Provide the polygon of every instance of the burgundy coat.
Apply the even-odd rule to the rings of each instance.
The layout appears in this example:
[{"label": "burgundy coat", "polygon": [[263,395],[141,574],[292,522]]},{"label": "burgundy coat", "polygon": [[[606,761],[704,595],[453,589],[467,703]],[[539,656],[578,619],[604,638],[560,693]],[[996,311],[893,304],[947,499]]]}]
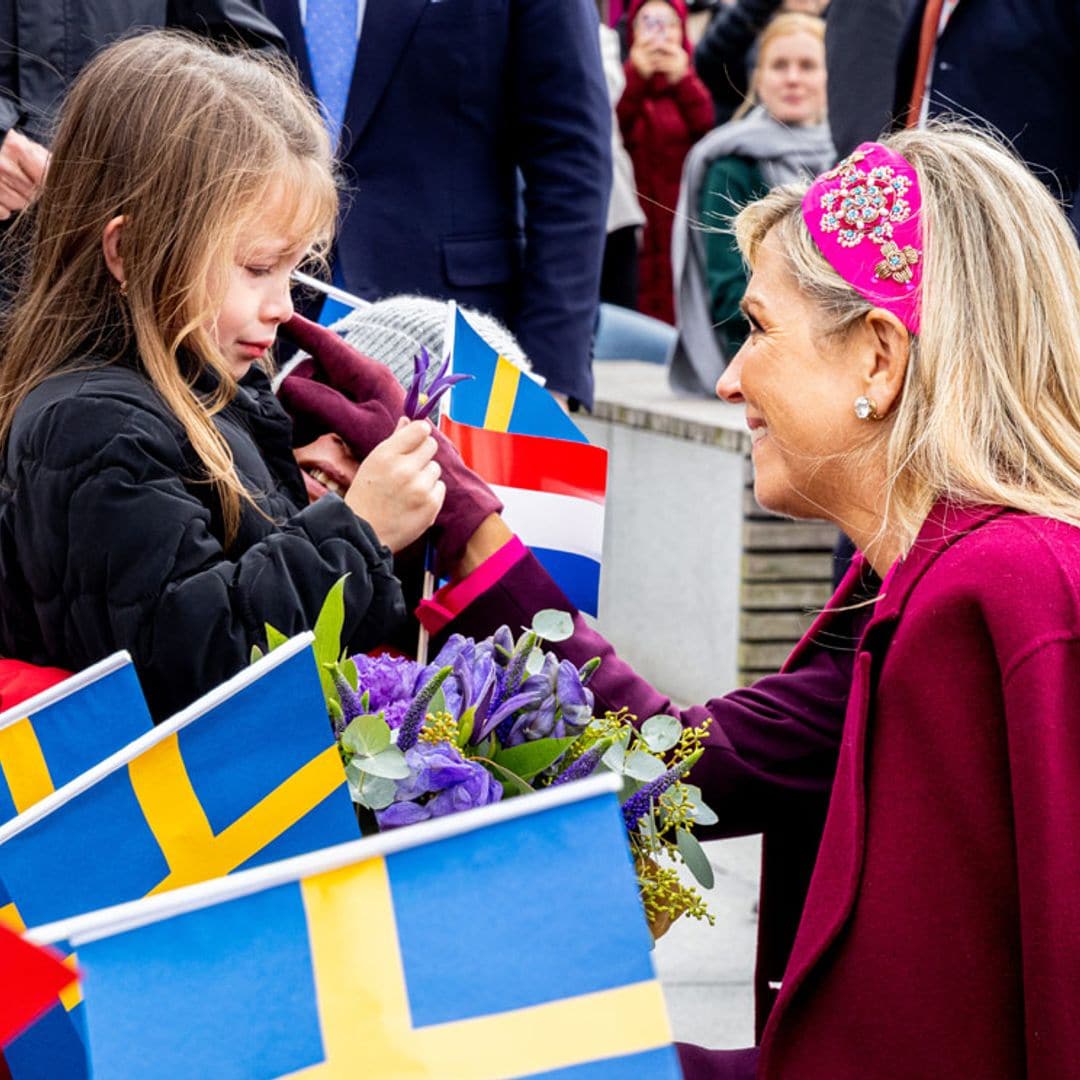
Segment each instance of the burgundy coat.
[{"label": "burgundy coat", "polygon": [[[673,217],[677,203],[684,159],[691,146],[714,125],[714,107],[709,92],[693,70],[692,62],[687,74],[674,85],[662,73],[645,80],[628,60],[624,66],[626,85],[616,109],[624,143],[634,166],[635,184],[646,219],[639,262],[639,311],[674,324],[673,284],[670,253]],[[685,5],[679,0],[671,5],[683,21],[684,44],[686,40]],[[639,0],[631,10],[631,20],[644,1]]]},{"label": "burgundy coat", "polygon": [[[827,789],[835,738],[842,737],[824,835],[778,999],[765,1027],[758,1075],[771,1078],[1031,1077],[1080,1076],[1080,696],[1070,692],[1080,671],[1080,529],[996,508],[942,507],[930,515],[913,550],[886,581],[879,602],[856,612],[842,610],[852,593],[858,565],[778,675],[682,714],[692,722],[709,712],[717,724],[695,776],[731,833],[780,827]],[[556,598],[524,558],[492,588],[467,602],[452,628],[482,634],[499,622],[528,623],[529,611]],[[594,686],[601,707],[625,704],[642,717],[668,706],[581,623],[577,634],[558,648],[574,661],[604,655]],[[683,1057],[690,1076],[732,1075],[730,1059],[701,1052]],[[844,651],[862,613],[871,612],[856,651]],[[767,851],[762,895],[773,896],[775,882]],[[847,696],[846,717],[837,720],[837,702]]]}]

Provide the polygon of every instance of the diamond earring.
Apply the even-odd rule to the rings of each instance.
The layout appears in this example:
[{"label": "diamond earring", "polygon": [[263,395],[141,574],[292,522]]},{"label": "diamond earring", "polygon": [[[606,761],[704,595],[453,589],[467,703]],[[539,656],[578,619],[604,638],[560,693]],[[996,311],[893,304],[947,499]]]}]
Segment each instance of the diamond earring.
[{"label": "diamond earring", "polygon": [[861,420],[876,420],[880,419],[875,402],[867,396],[863,395],[856,398],[854,405],[854,411],[857,418]]}]

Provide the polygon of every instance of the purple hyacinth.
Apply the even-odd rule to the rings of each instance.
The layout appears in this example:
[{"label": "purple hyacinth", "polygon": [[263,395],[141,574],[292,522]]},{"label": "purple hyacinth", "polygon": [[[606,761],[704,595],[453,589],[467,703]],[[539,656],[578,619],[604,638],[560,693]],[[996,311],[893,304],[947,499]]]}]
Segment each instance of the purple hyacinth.
[{"label": "purple hyacinth", "polygon": [[425,347],[421,346],[420,352],[413,357],[414,375],[407,393],[403,411],[405,415],[414,420],[427,418],[436,407],[441,398],[454,384],[474,377],[467,374],[447,374],[450,362],[450,354],[446,356],[425,390],[423,384],[431,363],[431,358]]},{"label": "purple hyacinth", "polygon": [[637,827],[641,819],[649,812],[650,806],[665,791],[677,781],[687,774],[700,757],[703,751],[699,749],[689,757],[683,760],[641,788],[623,804],[622,811],[627,830],[632,833]]}]

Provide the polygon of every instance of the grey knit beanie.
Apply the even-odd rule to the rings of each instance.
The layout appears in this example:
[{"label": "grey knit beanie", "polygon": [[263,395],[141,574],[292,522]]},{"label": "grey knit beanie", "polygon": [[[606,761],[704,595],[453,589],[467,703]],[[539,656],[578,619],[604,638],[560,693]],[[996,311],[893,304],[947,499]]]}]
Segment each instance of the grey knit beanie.
[{"label": "grey knit beanie", "polygon": [[[443,300],[411,295],[397,295],[356,309],[332,325],[332,329],[359,351],[385,364],[403,386],[408,387],[413,379],[413,358],[424,345],[434,361],[427,378],[433,377],[435,368],[444,357],[443,346],[448,306]],[[493,317],[465,307],[459,308],[484,340],[502,356],[524,370],[529,370],[528,360],[509,330]],[[436,408],[430,419],[436,420],[439,412]]]}]

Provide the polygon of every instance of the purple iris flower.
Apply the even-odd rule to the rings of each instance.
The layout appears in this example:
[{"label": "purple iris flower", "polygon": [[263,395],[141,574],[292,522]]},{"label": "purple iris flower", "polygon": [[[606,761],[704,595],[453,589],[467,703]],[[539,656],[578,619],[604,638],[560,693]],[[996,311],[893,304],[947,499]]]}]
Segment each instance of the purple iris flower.
[{"label": "purple iris flower", "polygon": [[388,725],[393,729],[399,727],[413,698],[423,670],[419,664],[406,658],[383,655],[374,657],[359,654],[352,657],[358,672],[358,692],[362,694],[366,690],[369,694],[369,712],[374,713],[382,711]]},{"label": "purple iris flower", "polygon": [[[410,776],[398,782],[394,804],[376,814],[380,829],[392,828],[496,802],[502,797],[502,788],[480,764],[464,759],[456,748],[447,743],[432,744],[418,743],[406,752],[406,762],[410,769]],[[426,795],[432,795],[425,803],[417,802]]]},{"label": "purple iris flower", "polygon": [[476,642],[457,633],[450,637],[425,673],[437,671],[442,666],[450,665],[453,671],[442,687],[447,711],[458,721],[469,707],[475,709],[472,743],[479,742],[491,729],[492,725],[487,721],[495,700],[501,695],[504,670],[498,662],[494,645],[489,641]]},{"label": "purple iris flower", "polygon": [[450,353],[446,356],[425,390],[423,384],[431,364],[431,358],[425,347],[421,346],[420,352],[413,357],[414,375],[408,390],[404,407],[404,414],[414,420],[427,418],[435,408],[443,394],[457,383],[474,377],[467,374],[447,374],[450,362]]}]

